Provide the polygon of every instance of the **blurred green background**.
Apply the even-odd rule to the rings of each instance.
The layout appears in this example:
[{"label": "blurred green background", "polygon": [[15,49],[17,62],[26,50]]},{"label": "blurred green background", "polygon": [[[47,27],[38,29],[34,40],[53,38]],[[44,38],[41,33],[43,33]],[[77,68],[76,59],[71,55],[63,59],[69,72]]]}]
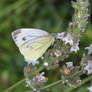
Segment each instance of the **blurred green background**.
[{"label": "blurred green background", "polygon": [[[68,26],[69,22],[71,22],[73,13],[74,13],[74,10],[71,5],[71,0],[0,0],[0,92],[2,92],[9,87],[20,80],[24,77],[23,71],[25,63],[24,60],[23,56],[21,55],[18,49],[14,43],[11,36],[11,32],[17,29],[22,28],[39,28],[47,31],[51,33],[53,32],[58,33],[56,32],[61,32],[66,30]],[[82,48],[80,52],[82,52],[79,54],[78,52],[78,56],[84,52],[83,48],[87,46],[91,43],[92,43],[92,0],[90,0],[90,13],[91,15],[89,19],[89,23],[87,27],[85,32],[83,33],[83,37],[81,38],[80,47],[81,48]],[[14,90],[10,91],[13,92],[28,92],[28,90],[29,89],[25,88],[25,84],[17,86]],[[55,74],[51,71],[47,71],[46,76],[50,77],[49,78],[50,83],[51,82],[55,81],[58,75],[57,73],[55,76],[54,75]],[[52,88],[51,89],[49,92],[61,92],[60,86]],[[58,70],[54,70],[55,72]],[[53,75],[54,77],[52,79],[52,77]]]}]

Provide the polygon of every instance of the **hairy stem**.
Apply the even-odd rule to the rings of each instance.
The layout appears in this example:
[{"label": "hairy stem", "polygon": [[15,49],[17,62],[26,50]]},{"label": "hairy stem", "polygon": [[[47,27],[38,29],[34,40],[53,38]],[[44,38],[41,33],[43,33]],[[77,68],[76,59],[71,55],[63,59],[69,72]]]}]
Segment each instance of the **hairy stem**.
[{"label": "hairy stem", "polygon": [[39,89],[42,90],[43,90],[54,86],[61,83],[63,81],[61,80],[54,82],[48,85],[41,88]]}]

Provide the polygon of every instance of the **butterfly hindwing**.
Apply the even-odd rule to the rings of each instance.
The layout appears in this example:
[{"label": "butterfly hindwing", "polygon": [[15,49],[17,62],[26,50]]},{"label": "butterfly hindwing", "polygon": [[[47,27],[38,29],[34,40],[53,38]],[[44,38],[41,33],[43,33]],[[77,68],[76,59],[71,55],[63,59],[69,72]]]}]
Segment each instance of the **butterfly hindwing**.
[{"label": "butterfly hindwing", "polygon": [[43,39],[38,41],[39,42],[34,43],[31,47],[26,50],[24,54],[26,60],[33,60],[31,61],[36,60],[43,55],[43,54],[51,44],[52,43],[52,39],[53,41],[54,39],[50,37],[47,37]]}]

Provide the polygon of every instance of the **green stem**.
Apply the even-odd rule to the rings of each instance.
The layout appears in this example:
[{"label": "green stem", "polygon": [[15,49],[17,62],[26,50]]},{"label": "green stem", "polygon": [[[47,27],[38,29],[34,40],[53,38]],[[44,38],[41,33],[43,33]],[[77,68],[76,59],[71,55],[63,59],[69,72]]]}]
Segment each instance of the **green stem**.
[{"label": "green stem", "polygon": [[60,81],[57,81],[48,85],[41,88],[39,89],[42,90],[43,90],[54,86],[61,83],[62,81],[63,80],[58,80]]},{"label": "green stem", "polygon": [[[2,92],[9,92],[16,87],[21,84],[25,81],[25,78],[23,78],[23,79],[19,81],[4,91]],[[31,78],[38,72],[42,71],[44,68],[43,66],[41,67],[35,72],[31,75]]]},{"label": "green stem", "polygon": [[13,85],[4,91],[2,92],[8,92],[13,89],[17,86],[21,84],[25,81],[25,78],[23,78],[23,79]]},{"label": "green stem", "polygon": [[[57,81],[48,85],[41,88],[39,89],[42,90],[53,87],[54,86],[61,83],[62,81],[63,80],[58,80],[60,81]],[[76,87],[78,88],[79,87],[88,81],[92,79],[92,75],[91,77],[85,79],[85,81],[84,79],[82,83],[77,85]],[[69,92],[73,90],[75,88],[70,88],[66,91],[65,89],[65,92]]]}]

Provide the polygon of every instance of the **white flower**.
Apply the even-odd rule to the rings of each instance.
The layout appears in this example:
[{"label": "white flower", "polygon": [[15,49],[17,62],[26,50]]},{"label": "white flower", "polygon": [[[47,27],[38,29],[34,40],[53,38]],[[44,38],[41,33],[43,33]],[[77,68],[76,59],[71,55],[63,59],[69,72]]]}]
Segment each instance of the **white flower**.
[{"label": "white flower", "polygon": [[41,74],[36,75],[36,78],[38,82],[45,83],[46,81],[45,76],[42,76],[46,73],[42,72]]},{"label": "white flower", "polygon": [[26,85],[26,87],[30,87],[31,85],[31,79],[30,81],[27,77],[27,79],[25,79]]},{"label": "white flower", "polygon": [[87,89],[91,92],[92,92],[92,86]]},{"label": "white flower", "polygon": [[91,46],[84,48],[87,49],[88,49],[88,54],[91,54],[92,52],[92,44],[89,45]]},{"label": "white flower", "polygon": [[45,61],[43,65],[47,67],[48,65],[47,61],[46,63]]},{"label": "white flower", "polygon": [[41,55],[41,59],[44,60],[44,57],[42,56]]},{"label": "white flower", "polygon": [[92,61],[90,60],[88,60],[88,64],[87,65],[84,69],[85,70],[87,70],[88,74],[92,74]]},{"label": "white flower", "polygon": [[56,38],[57,39],[61,39],[62,40],[65,34],[65,32],[61,32],[63,33],[57,33]]},{"label": "white flower", "polygon": [[56,50],[54,53],[56,57],[59,57],[61,54],[60,50]]},{"label": "white flower", "polygon": [[32,64],[33,66],[40,63],[38,62],[40,61],[33,61],[27,60],[25,61],[29,64]]},{"label": "white flower", "polygon": [[69,43],[72,47],[73,43],[73,38],[71,34],[69,33],[64,37],[63,37],[62,41],[66,42],[65,43],[65,44]]},{"label": "white flower", "polygon": [[74,52],[73,51],[76,53],[79,49],[79,48],[76,44],[75,48],[74,46],[71,47],[70,52]]},{"label": "white flower", "polygon": [[73,66],[73,62],[66,62],[67,66],[68,67],[72,67]]},{"label": "white flower", "polygon": [[70,52],[74,52],[73,51],[76,53],[79,49],[79,40],[77,40],[77,43],[71,47]]}]

